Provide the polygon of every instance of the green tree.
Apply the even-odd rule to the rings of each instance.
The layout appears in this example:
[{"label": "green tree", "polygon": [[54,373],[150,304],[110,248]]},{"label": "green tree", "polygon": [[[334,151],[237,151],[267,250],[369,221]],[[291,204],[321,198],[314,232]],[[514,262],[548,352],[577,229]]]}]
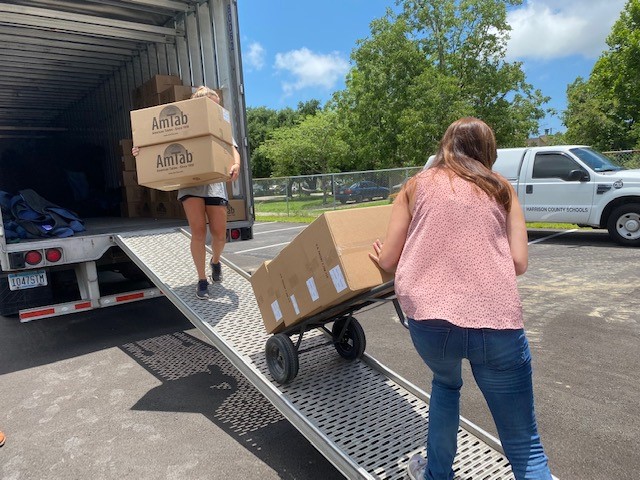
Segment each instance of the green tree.
[{"label": "green tree", "polygon": [[273,162],[273,176],[319,175],[338,171],[340,163],[348,154],[349,150],[348,146],[341,136],[336,113],[330,110],[326,110],[306,117],[298,124],[293,126],[281,127],[273,131],[271,136],[258,148],[258,153]]},{"label": "green tree", "polygon": [[435,150],[439,139],[450,122],[463,115],[473,115],[483,119],[493,127],[500,146],[523,145],[530,134],[537,131],[539,121],[546,114],[542,106],[549,100],[526,82],[521,63],[504,61],[507,38],[510,28],[506,21],[506,5],[519,5],[522,0],[398,0],[399,14],[388,11],[384,18],[371,22],[371,37],[358,43],[352,54],[353,67],[347,77],[345,90],[336,94],[334,99],[341,117],[350,129],[354,153],[363,168],[377,168],[419,164]]},{"label": "green tree", "polygon": [[567,127],[566,137],[571,142],[588,144],[603,150],[640,148],[640,0],[629,0],[619,18],[614,25],[607,39],[608,50],[603,53],[596,63],[588,80],[579,78],[567,88],[568,107],[564,114],[564,122]]},{"label": "green tree", "polygon": [[388,10],[387,16],[371,22],[371,36],[368,40],[359,41],[351,56],[354,66],[347,75],[345,90],[336,92],[334,99],[341,122],[350,130],[349,142],[352,148],[354,164],[360,169],[387,168],[403,164],[403,157],[398,136],[401,131],[400,120],[405,110],[410,107],[411,98],[408,92],[415,78],[419,76],[427,66],[417,44],[407,37],[407,27],[404,21]]},{"label": "green tree", "polygon": [[271,109],[264,107],[247,108],[247,120],[249,143],[251,158],[252,174],[254,178],[266,178],[271,176],[273,167],[270,160],[263,155],[257,148],[267,140],[276,129],[283,127],[290,127],[296,125],[304,118],[309,115],[314,115],[323,110],[320,101],[316,99],[312,99],[305,102],[299,102],[296,110],[289,108],[278,110]]}]

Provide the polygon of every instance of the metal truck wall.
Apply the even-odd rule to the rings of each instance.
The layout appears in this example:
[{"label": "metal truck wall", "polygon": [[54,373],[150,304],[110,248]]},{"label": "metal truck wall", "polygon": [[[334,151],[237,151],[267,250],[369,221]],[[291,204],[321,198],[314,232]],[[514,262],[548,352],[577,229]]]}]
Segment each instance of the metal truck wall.
[{"label": "metal truck wall", "polygon": [[[35,48],[47,53],[49,45],[53,53],[44,55],[47,63],[50,56],[59,66],[60,70],[55,76],[46,76],[58,84],[58,100],[54,89],[48,97],[52,102],[60,101],[71,90],[85,93],[73,102],[47,126],[42,126],[40,130],[63,137],[64,142],[98,145],[108,153],[102,169],[108,187],[118,187],[119,139],[131,137],[129,112],[132,108],[132,90],[156,74],[174,74],[181,77],[185,85],[203,85],[222,89],[226,108],[230,110],[234,121],[234,134],[238,141],[243,159],[247,159],[246,125],[238,31],[236,2],[215,0],[200,2],[168,0],[159,0],[149,7],[137,2],[118,1],[109,6],[83,0],[62,2],[42,0],[35,2],[19,0],[10,4],[0,2],[0,16],[13,24],[14,30],[5,32],[15,38],[22,30]],[[37,58],[26,74],[22,84],[28,84],[29,75],[37,75]],[[243,194],[250,183],[248,169],[244,169]],[[34,31],[49,30],[39,43]],[[50,4],[49,8],[41,8],[43,4]],[[4,33],[0,26],[0,40]]]}]

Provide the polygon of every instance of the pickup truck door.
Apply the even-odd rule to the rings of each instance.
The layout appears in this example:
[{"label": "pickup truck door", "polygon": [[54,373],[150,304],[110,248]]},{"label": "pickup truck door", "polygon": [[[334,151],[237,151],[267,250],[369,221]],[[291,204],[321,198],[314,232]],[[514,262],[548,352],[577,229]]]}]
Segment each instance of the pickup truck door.
[{"label": "pickup truck door", "polygon": [[519,189],[524,187],[524,194],[520,196],[527,221],[587,224],[591,211],[595,185],[588,170],[569,155],[562,152],[530,152],[520,177],[524,176],[524,182],[520,182]]}]

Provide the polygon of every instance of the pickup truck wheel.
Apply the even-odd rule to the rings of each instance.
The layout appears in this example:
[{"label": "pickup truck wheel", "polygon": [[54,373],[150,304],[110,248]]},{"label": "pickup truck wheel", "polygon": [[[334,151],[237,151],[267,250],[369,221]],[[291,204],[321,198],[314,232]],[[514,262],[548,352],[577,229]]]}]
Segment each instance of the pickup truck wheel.
[{"label": "pickup truck wheel", "polygon": [[622,245],[629,246],[640,246],[640,204],[627,204],[619,207],[614,210],[608,220],[607,226],[609,234],[614,240]]}]

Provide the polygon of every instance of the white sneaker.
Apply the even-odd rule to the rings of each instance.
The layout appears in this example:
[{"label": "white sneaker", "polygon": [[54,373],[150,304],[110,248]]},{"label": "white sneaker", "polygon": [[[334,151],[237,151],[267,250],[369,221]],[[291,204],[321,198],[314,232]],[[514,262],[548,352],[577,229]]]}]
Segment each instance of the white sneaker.
[{"label": "white sneaker", "polygon": [[420,454],[414,454],[410,459],[407,465],[407,471],[408,475],[411,480],[424,480],[427,463],[426,459]]}]

